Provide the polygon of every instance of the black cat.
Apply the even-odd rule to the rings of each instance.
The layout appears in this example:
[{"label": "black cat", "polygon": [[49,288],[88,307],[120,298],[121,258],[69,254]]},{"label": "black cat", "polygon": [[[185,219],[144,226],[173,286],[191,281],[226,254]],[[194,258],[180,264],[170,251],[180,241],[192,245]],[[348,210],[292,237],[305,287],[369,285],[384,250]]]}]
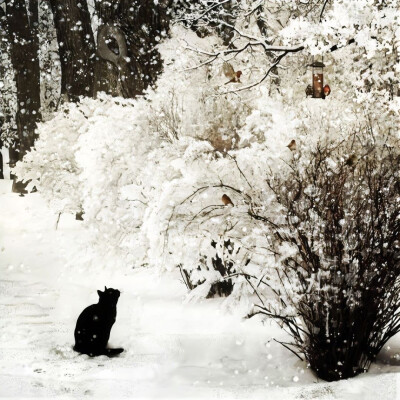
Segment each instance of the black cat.
[{"label": "black cat", "polygon": [[117,312],[116,307],[120,294],[119,290],[105,287],[104,293],[98,290],[99,298],[99,302],[88,307],[82,312],[78,318],[74,334],[75,338],[75,343],[74,350],[78,352],[92,356],[106,355],[110,357],[119,354],[125,350],[123,348],[107,349],[107,345],[110,335],[111,328],[115,322]]}]

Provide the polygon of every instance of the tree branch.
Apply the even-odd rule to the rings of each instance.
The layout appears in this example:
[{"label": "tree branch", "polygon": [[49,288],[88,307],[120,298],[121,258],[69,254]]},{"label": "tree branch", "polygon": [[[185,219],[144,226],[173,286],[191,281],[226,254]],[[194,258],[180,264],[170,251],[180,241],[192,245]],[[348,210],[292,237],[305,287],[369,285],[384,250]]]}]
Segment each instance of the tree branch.
[{"label": "tree branch", "polygon": [[320,22],[322,22],[322,20],[323,14],[327,5],[327,3],[331,0],[324,0],[324,2],[320,15]]}]

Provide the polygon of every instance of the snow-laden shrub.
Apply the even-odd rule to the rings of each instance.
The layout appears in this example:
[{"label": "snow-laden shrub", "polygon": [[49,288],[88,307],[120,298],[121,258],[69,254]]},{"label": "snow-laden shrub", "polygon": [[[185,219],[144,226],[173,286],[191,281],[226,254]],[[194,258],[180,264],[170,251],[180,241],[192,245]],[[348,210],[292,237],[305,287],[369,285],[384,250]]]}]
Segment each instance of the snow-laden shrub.
[{"label": "snow-laden shrub", "polygon": [[[199,63],[199,54],[182,52],[186,42],[180,39],[172,39],[161,45],[166,67],[159,79],[157,88],[148,92],[145,97],[132,100],[117,99],[102,95],[95,99],[83,98],[79,104],[65,104],[52,120],[42,123],[38,128],[39,138],[34,148],[17,167],[15,173],[34,184],[58,212],[78,212],[84,210],[84,222],[91,234],[89,237],[103,263],[108,259],[128,265],[158,264],[170,269],[181,263],[190,270],[197,267],[200,255],[207,254],[211,242],[218,239],[225,228],[216,227],[210,232],[191,230],[191,226],[181,235],[191,218],[203,207],[218,204],[222,211],[221,197],[225,190],[222,186],[189,202],[184,201],[200,186],[209,187],[220,181],[234,185],[243,178],[232,157],[225,152],[231,148],[241,148],[257,143],[259,147],[254,149],[249,157],[266,148],[261,145],[268,127],[277,125],[272,116],[275,105],[271,99],[271,108],[254,100],[243,100],[234,95],[219,96],[218,91],[226,80],[221,71],[221,63],[207,69],[201,68],[183,71]],[[290,129],[279,140],[284,150]],[[275,139],[284,130],[280,125],[274,134]],[[261,127],[256,122],[257,117],[262,123]],[[223,210],[229,216],[229,210]]]},{"label": "snow-laden shrub", "polygon": [[82,193],[80,189],[79,175],[81,170],[75,159],[75,153],[78,149],[77,141],[85,128],[87,119],[82,105],[72,103],[64,107],[50,121],[39,124],[40,140],[35,141],[35,150],[27,153],[24,158],[23,162],[19,162],[14,169],[14,174],[25,181],[31,181],[27,188],[29,192],[33,186],[40,188],[41,194],[57,212],[68,212],[73,213],[81,211],[82,199]]},{"label": "snow-laden shrub", "polygon": [[[146,95],[149,100],[149,128],[156,132],[163,138],[168,140],[185,136],[191,137],[209,142],[217,151],[224,151],[239,147],[239,131],[245,126],[247,117],[251,114],[254,103],[253,99],[239,98],[234,94],[226,94],[226,78],[222,71],[223,59],[204,67],[198,67],[201,63],[201,55],[194,51],[187,52],[187,46],[188,40],[194,46],[211,50],[218,43],[218,39],[210,37],[205,40],[197,37],[195,33],[185,30],[180,27],[174,27],[172,31],[172,39],[160,44],[159,49],[163,57],[165,65],[163,74],[158,78],[156,91]],[[235,66],[246,69],[239,57],[235,62]]]},{"label": "snow-laden shrub", "polygon": [[293,338],[293,349],[305,358],[320,378],[330,381],[351,377],[367,370],[385,343],[400,330],[397,311],[400,306],[400,177],[398,169],[400,156],[398,140],[391,135],[372,135],[370,129],[352,134],[340,143],[327,139],[319,141],[307,154],[298,154],[290,161],[290,173],[284,177],[277,175],[268,177],[268,185],[274,195],[270,204],[276,203],[281,210],[279,215],[261,216],[270,236],[270,247],[274,253],[274,260],[269,261],[279,266],[276,271],[282,285],[275,288],[277,302],[273,304],[266,302],[257,306],[254,314],[260,313],[277,319]]},{"label": "snow-laden shrub", "polygon": [[[204,297],[208,298],[217,296],[224,297],[231,295],[234,285],[233,280],[236,274],[238,268],[243,266],[238,264],[237,259],[240,248],[235,248],[235,244],[229,239],[221,239],[217,241],[213,241],[209,244],[216,252],[211,255],[200,255],[199,264],[197,268],[190,271],[179,266],[183,281],[189,290],[193,290],[202,285],[201,292],[206,293]],[[244,265],[250,261],[246,259]]]}]

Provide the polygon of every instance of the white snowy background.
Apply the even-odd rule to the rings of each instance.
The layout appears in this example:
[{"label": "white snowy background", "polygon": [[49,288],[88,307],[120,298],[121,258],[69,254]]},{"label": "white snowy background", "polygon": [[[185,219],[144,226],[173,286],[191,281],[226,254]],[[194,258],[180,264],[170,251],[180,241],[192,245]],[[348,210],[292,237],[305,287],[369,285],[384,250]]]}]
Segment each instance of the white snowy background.
[{"label": "white snowy background", "polygon": [[[142,97],[130,100],[99,94],[96,99],[83,98],[79,104],[67,103],[38,126],[39,139],[14,172],[39,190],[21,197],[11,191],[11,181],[0,180],[0,396],[7,398],[54,398],[91,397],[95,398],[310,399],[400,399],[400,338],[398,334],[385,345],[368,372],[351,379],[329,383],[319,380],[310,367],[276,341],[291,341],[276,321],[246,316],[258,299],[240,276],[235,279],[235,289],[230,297],[205,299],[211,285],[221,277],[210,271],[197,271],[200,256],[216,256],[210,241],[231,238],[241,250],[235,261],[236,270],[269,277],[274,284],[274,261],[265,251],[266,228],[248,217],[248,197],[259,206],[264,215],[274,215],[281,211],[266,188],[266,171],[284,177],[289,173],[289,163],[295,155],[286,147],[293,138],[306,158],[318,141],[342,142],[354,129],[369,126],[377,140],[389,130],[398,139],[400,100],[387,97],[385,82],[398,74],[398,5],[394,0],[385,12],[373,12],[374,1],[362,0],[353,3],[341,1],[327,11],[326,25],[313,24],[305,18],[297,18],[280,30],[280,45],[289,47],[301,43],[307,51],[288,57],[279,70],[280,90],[269,80],[247,91],[231,93],[222,72],[224,59],[205,65],[202,50],[211,53],[222,44],[217,37],[198,38],[194,33],[174,25],[170,37],[159,45],[165,68],[156,85]],[[121,290],[117,319],[111,333],[110,345],[126,349],[118,358],[80,356],[72,350],[75,321],[84,307],[97,302],[97,290],[106,286]],[[343,48],[325,57],[325,78],[333,92],[325,101],[305,97],[304,89],[310,82],[309,58],[325,53],[338,37]],[[256,51],[228,60],[243,72],[241,86],[257,82],[265,72],[265,54]],[[204,283],[190,293],[184,284],[178,264]],[[227,192],[236,206],[222,207],[221,195]],[[368,78],[377,85],[367,93],[359,90]],[[75,213],[84,210],[84,221],[75,221]],[[373,67],[360,77],[360,70],[372,63]],[[349,39],[355,38],[357,47],[345,46]],[[214,210],[212,216],[201,214],[210,207]],[[332,160],[332,170],[342,160]],[[243,266],[250,253],[251,262]]]}]

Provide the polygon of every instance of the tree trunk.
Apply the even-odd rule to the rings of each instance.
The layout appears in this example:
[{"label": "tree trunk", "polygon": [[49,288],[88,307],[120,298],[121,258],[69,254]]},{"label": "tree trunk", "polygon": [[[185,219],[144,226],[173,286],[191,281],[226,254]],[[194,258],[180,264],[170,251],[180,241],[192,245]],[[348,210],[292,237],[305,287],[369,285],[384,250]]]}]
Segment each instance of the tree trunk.
[{"label": "tree trunk", "polygon": [[124,34],[127,50],[127,57],[124,65],[111,65],[110,61],[105,61],[97,52],[96,81],[96,86],[102,90],[112,93],[113,87],[106,88],[108,82],[112,83],[118,80],[124,97],[134,97],[143,93],[149,85],[153,85],[162,69],[162,62],[160,54],[155,47],[163,37],[167,36],[169,25],[168,7],[171,0],[162,0],[155,2],[144,0],[113,0],[105,2],[96,0],[96,11],[102,24],[119,27]]},{"label": "tree trunk", "polygon": [[[17,159],[21,160],[28,150],[34,145],[36,124],[40,117],[40,69],[38,55],[39,47],[39,43],[37,31],[38,27],[38,0],[30,0],[29,11],[24,0],[6,0],[6,13],[8,30],[11,46],[11,59],[15,73],[15,77],[17,92],[17,110],[16,117],[18,140],[17,148],[18,152]],[[9,160],[12,162],[17,160]]]},{"label": "tree trunk", "polygon": [[70,101],[78,101],[80,96],[93,96],[94,78],[95,46],[91,25],[90,16],[86,0],[50,0],[52,10],[57,34],[62,75],[61,90],[61,95],[66,97]]}]

